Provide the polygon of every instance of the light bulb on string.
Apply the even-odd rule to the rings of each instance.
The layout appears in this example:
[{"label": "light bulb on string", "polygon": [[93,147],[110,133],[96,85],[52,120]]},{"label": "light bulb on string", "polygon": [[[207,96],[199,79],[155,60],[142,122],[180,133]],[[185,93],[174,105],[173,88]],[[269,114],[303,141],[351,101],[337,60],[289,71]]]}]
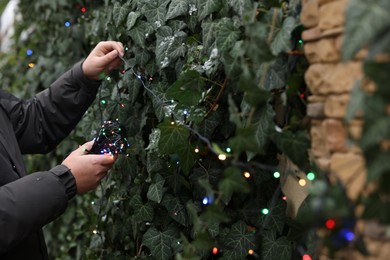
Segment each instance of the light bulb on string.
[{"label": "light bulb on string", "polygon": [[261,212],[262,212],[263,215],[265,215],[269,214],[269,209],[267,208],[263,208]]},{"label": "light bulb on string", "polygon": [[65,27],[70,27],[71,23],[68,21],[67,21],[64,23]]},{"label": "light bulb on string", "polygon": [[199,153],[199,151],[200,151],[198,147],[196,147],[194,151],[195,153]]},{"label": "light bulb on string", "polygon": [[28,67],[31,68],[35,67],[35,64],[34,63],[30,63],[29,62]]},{"label": "light bulb on string", "polygon": [[302,260],[312,260],[311,256],[307,254],[305,254],[302,256]]},{"label": "light bulb on string", "polygon": [[306,186],[307,183],[305,179],[299,179],[298,184],[299,182],[299,185],[303,187]]},{"label": "light bulb on string", "polygon": [[253,249],[249,249],[248,252],[249,255],[254,255],[254,253],[255,253]]},{"label": "light bulb on string", "polygon": [[311,181],[315,180],[316,177],[314,173],[313,172],[309,172],[309,174],[308,172],[306,176],[307,178],[307,179]]},{"label": "light bulb on string", "polygon": [[232,151],[230,147],[227,147],[226,150],[227,153],[230,153]]},{"label": "light bulb on string", "polygon": [[27,55],[30,56],[34,53],[33,52],[31,49],[27,49],[26,52]]},{"label": "light bulb on string", "polygon": [[250,172],[246,171],[243,173],[243,174],[245,178],[249,179],[251,176]]},{"label": "light bulb on string", "polygon": [[82,13],[85,13],[87,11],[85,7],[83,7],[80,9]]},{"label": "light bulb on string", "polygon": [[334,229],[336,226],[336,221],[333,219],[327,219],[325,223],[326,228],[330,230]]},{"label": "light bulb on string", "polygon": [[340,233],[344,239],[350,242],[354,240],[355,236],[355,234],[350,230],[346,228],[344,230],[343,228],[340,232]]},{"label": "light bulb on string", "polygon": [[281,174],[280,173],[276,171],[276,173],[275,171],[273,175],[274,177],[275,178],[280,178]]},{"label": "light bulb on string", "polygon": [[227,156],[224,154],[219,154],[218,157],[219,160],[223,161],[227,159]]},{"label": "light bulb on string", "polygon": [[107,103],[107,101],[105,100],[101,100],[101,104],[104,105],[108,104]]},{"label": "light bulb on string", "polygon": [[218,254],[219,249],[217,247],[213,247],[212,252],[214,255]]}]

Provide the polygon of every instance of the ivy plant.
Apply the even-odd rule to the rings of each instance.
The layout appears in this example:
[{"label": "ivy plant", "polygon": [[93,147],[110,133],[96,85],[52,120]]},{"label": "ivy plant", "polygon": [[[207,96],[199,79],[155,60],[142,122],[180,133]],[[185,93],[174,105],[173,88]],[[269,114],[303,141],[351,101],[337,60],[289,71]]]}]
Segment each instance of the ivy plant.
[{"label": "ivy plant", "polygon": [[[121,156],[108,176],[96,191],[74,200],[60,220],[47,227],[46,235],[51,255],[60,259],[127,259],[131,258],[166,259],[200,259],[214,257],[225,259],[241,259],[250,256],[266,259],[291,259],[296,253],[300,240],[287,235],[292,230],[285,214],[286,204],[281,193],[279,180],[273,177],[278,168],[278,155],[284,154],[304,171],[310,168],[307,156],[308,143],[305,115],[306,88],[302,77],[307,65],[301,49],[299,17],[300,1],[208,0],[135,0],[75,1],[41,0],[32,2],[21,0],[19,9],[23,18],[16,26],[15,45],[2,66],[10,66],[10,70],[2,73],[2,86],[22,95],[30,95],[47,86],[70,65],[84,56],[99,41],[108,39],[122,42],[126,50],[124,67],[103,78],[96,101],[67,141],[60,146],[50,156],[53,166],[79,143],[92,139],[102,120],[117,118],[125,127],[130,146],[127,156]],[[34,163],[28,163],[31,170],[48,165],[41,163],[42,157],[34,157]],[[26,55],[27,48],[33,50],[34,54]],[[20,79],[20,72],[25,73],[27,77]]]}]

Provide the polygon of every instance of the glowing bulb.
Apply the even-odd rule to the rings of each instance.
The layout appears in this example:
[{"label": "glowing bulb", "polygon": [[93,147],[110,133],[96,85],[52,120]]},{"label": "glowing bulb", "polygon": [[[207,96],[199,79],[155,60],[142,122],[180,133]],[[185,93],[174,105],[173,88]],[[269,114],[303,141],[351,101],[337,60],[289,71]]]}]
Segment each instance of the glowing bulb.
[{"label": "glowing bulb", "polygon": [[307,183],[305,179],[300,179],[298,183],[299,183],[299,185],[303,187],[306,186]]},{"label": "glowing bulb", "polygon": [[334,229],[336,227],[336,223],[334,219],[328,219],[325,223],[326,228],[330,230]]},{"label": "glowing bulb", "polygon": [[231,152],[231,148],[229,147],[227,147],[226,150],[227,153],[230,153]]},{"label": "glowing bulb", "polygon": [[26,53],[29,57],[30,56],[33,54],[33,51],[30,49],[27,49]]},{"label": "glowing bulb", "polygon": [[199,153],[199,148],[195,148],[195,153]]},{"label": "glowing bulb", "polygon": [[82,13],[85,13],[86,12],[86,8],[84,7],[82,7],[81,10]]},{"label": "glowing bulb", "polygon": [[265,209],[262,209],[262,214],[266,215],[269,214],[269,210],[267,208],[263,208]]},{"label": "glowing bulb", "polygon": [[29,62],[28,67],[31,68],[35,67],[35,64],[34,63],[30,63]]},{"label": "glowing bulb", "polygon": [[209,200],[206,196],[205,198],[203,198],[202,202],[205,206],[206,205],[209,203]]},{"label": "glowing bulb", "polygon": [[96,230],[91,231],[94,233],[92,234],[97,234],[99,232]]},{"label": "glowing bulb", "polygon": [[70,27],[70,25],[71,25],[69,21],[66,21],[65,24],[66,27]]},{"label": "glowing bulb", "polygon": [[309,172],[308,174],[307,172],[307,179],[311,181],[313,181],[315,178],[316,177],[314,173],[313,172]]},{"label": "glowing bulb", "polygon": [[343,237],[348,241],[353,241],[355,237],[354,233],[351,230],[347,229],[342,229],[340,232]]},{"label": "glowing bulb", "polygon": [[312,260],[311,256],[307,254],[305,254],[302,256],[302,260]]},{"label": "glowing bulb", "polygon": [[301,40],[297,41],[300,43],[298,44],[303,44],[303,41]]},{"label": "glowing bulb", "polygon": [[284,196],[281,198],[286,201],[288,199],[286,198],[288,197]]},{"label": "glowing bulb", "polygon": [[127,47],[125,47],[125,51],[128,51],[130,49]]},{"label": "glowing bulb", "polygon": [[112,79],[108,76],[107,78],[106,76],[106,80],[109,81]]},{"label": "glowing bulb", "polygon": [[171,121],[171,125],[174,125],[176,123],[173,121]]},{"label": "glowing bulb", "polygon": [[120,104],[121,108],[125,108],[125,104],[121,103],[123,104]]},{"label": "glowing bulb", "polygon": [[217,254],[219,250],[217,249],[219,248],[215,247],[212,249],[212,252],[215,256]]},{"label": "glowing bulb", "polygon": [[249,249],[248,252],[249,255],[253,255],[254,254],[254,250],[253,249]]},{"label": "glowing bulb", "polygon": [[273,178],[280,178],[280,176],[281,176],[279,172],[275,171],[277,172],[274,172],[273,176],[275,177]]},{"label": "glowing bulb", "polygon": [[243,173],[245,178],[247,178],[247,179],[251,177],[251,176],[250,172],[247,172],[247,171]]},{"label": "glowing bulb", "polygon": [[223,161],[227,159],[227,156],[224,154],[219,154],[218,157],[219,160]]},{"label": "glowing bulb", "polygon": [[101,104],[105,105],[107,102],[106,100],[101,100]]}]

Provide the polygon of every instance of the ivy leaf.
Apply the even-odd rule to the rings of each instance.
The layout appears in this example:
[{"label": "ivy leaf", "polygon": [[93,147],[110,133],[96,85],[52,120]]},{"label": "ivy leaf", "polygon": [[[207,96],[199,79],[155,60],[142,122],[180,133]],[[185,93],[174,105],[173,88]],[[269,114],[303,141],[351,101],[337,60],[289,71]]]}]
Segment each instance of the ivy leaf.
[{"label": "ivy leaf", "polygon": [[248,184],[239,169],[232,167],[228,167],[224,172],[224,176],[222,180],[220,181],[219,185],[219,189],[225,196],[229,197],[234,193],[236,192],[245,193],[249,192],[250,189]]},{"label": "ivy leaf", "polygon": [[163,180],[158,180],[154,183],[150,185],[147,194],[147,198],[152,201],[159,203],[160,203],[166,190],[166,188],[164,188],[165,180],[161,179]]},{"label": "ivy leaf", "polygon": [[128,16],[130,4],[129,3],[123,4],[119,2],[115,2],[112,13],[113,13],[114,21],[115,25],[118,27],[121,23],[125,21],[126,17]]},{"label": "ivy leaf", "polygon": [[256,247],[255,240],[255,234],[247,232],[247,226],[244,221],[239,221],[234,223],[231,228],[229,233],[223,238],[223,243],[227,245],[228,250],[224,250],[224,258],[229,259],[244,259],[248,254],[248,250]]},{"label": "ivy leaf", "polygon": [[266,105],[261,109],[256,112],[253,118],[253,123],[255,130],[254,136],[255,138],[256,144],[263,152],[265,147],[265,146],[269,140],[269,135],[274,128],[273,117],[274,119],[274,113],[275,113],[270,105]]},{"label": "ivy leaf", "polygon": [[202,37],[203,45],[205,49],[210,49],[214,44],[216,40],[217,36],[217,31],[218,23],[209,21],[208,21],[207,20],[202,22]]},{"label": "ivy leaf", "polygon": [[143,12],[144,14],[147,19],[147,21],[154,25],[156,29],[164,25],[165,23],[167,11],[167,5],[169,1],[165,0],[157,0],[153,1],[146,1],[144,6],[143,8]]},{"label": "ivy leaf", "polygon": [[277,238],[275,232],[271,230],[272,231],[269,231],[263,232],[262,241],[262,248],[261,252],[262,256],[262,259],[266,260],[281,259],[291,259],[292,248],[290,242],[284,236]]},{"label": "ivy leaf", "polygon": [[342,49],[342,56],[344,60],[350,59],[364,46],[368,44],[385,30],[385,29],[390,27],[390,1],[386,0],[371,1],[359,0],[351,0],[348,5],[347,9],[346,22],[347,20]]},{"label": "ivy leaf", "polygon": [[187,107],[196,106],[200,101],[202,97],[202,93],[205,83],[201,76],[197,71],[191,70],[187,70],[180,75],[178,80],[167,90],[166,94],[170,100],[171,99],[178,100],[181,105]]},{"label": "ivy leaf", "polygon": [[232,20],[228,18],[224,18],[219,22],[217,40],[217,46],[218,48],[221,52],[230,51],[235,44],[238,39],[240,38],[240,32],[234,25]]},{"label": "ivy leaf", "polygon": [[385,140],[390,139],[390,131],[389,133],[390,125],[390,117],[386,116],[385,117],[381,117],[377,118],[375,124],[365,126],[365,129],[363,137],[361,139],[360,144],[363,150],[368,149],[377,146],[380,142],[381,140]]},{"label": "ivy leaf", "polygon": [[241,128],[237,128],[235,135],[235,136],[229,139],[229,145],[235,153],[239,154],[240,153],[246,151],[248,151],[256,153],[262,153],[262,147],[259,147],[255,139],[255,130],[253,126],[248,126],[250,127]]},{"label": "ivy leaf", "polygon": [[189,132],[188,131],[184,126],[176,124],[171,124],[171,122],[164,121],[164,122],[160,124],[158,128],[161,130],[160,137],[158,144],[159,149],[160,153],[165,154],[172,154],[177,153],[177,149],[180,147],[185,146],[187,145],[188,141]]},{"label": "ivy leaf", "polygon": [[355,117],[357,112],[362,111],[363,111],[364,97],[365,95],[361,87],[361,81],[357,80],[352,88],[349,101],[347,108],[345,119],[348,123],[349,122]]},{"label": "ivy leaf", "polygon": [[207,16],[211,14],[220,10],[222,6],[221,1],[222,0],[198,0],[198,6],[199,14],[198,19],[199,21],[203,20]]},{"label": "ivy leaf", "polygon": [[390,157],[390,152],[383,152],[381,153],[380,153],[375,156],[371,156],[367,163],[367,175],[368,173],[367,180],[370,181],[374,181],[380,178],[382,175],[390,172],[390,165],[388,161]]},{"label": "ivy leaf", "polygon": [[127,17],[127,23],[126,21],[127,30],[131,30],[135,24],[137,20],[141,15],[141,13],[137,11],[133,11],[129,13]]},{"label": "ivy leaf", "polygon": [[294,163],[300,167],[304,166],[308,160],[308,150],[310,146],[310,143],[306,133],[303,131],[299,131],[296,133],[289,131],[284,131],[281,133],[274,133],[271,137],[274,142],[280,150],[288,156]]},{"label": "ivy leaf", "polygon": [[189,9],[188,1],[182,0],[172,0],[172,2],[170,3],[168,11],[166,16],[166,20],[172,19],[179,16],[184,15],[185,15],[188,13]]},{"label": "ivy leaf", "polygon": [[289,75],[289,68],[288,57],[281,55],[279,55],[275,60],[270,63],[268,67],[266,66],[261,66],[265,71],[267,73],[265,77],[264,86],[265,90],[271,91],[277,89],[285,88],[287,84],[286,82]]},{"label": "ivy leaf", "polygon": [[229,7],[230,5],[236,13],[238,13],[241,17],[245,16],[243,15],[248,12],[253,10],[252,2],[249,0],[228,0]]},{"label": "ivy leaf", "polygon": [[285,224],[286,216],[285,214],[286,210],[286,202],[280,199],[276,201],[275,205],[273,205],[269,206],[270,210],[269,214],[265,215],[262,215],[261,220],[261,226],[265,227],[265,229],[270,230],[276,231],[278,235],[282,234],[283,229]]},{"label": "ivy leaf", "polygon": [[144,21],[139,21],[135,27],[133,27],[133,29],[129,31],[128,35],[130,36],[134,43],[140,46],[141,47],[145,46],[145,36],[146,34],[150,34],[153,30],[152,26],[148,23]]},{"label": "ivy leaf", "polygon": [[161,203],[167,210],[172,218],[179,223],[184,226],[188,226],[188,221],[186,209],[179,199],[179,198],[172,196],[174,195],[167,194],[163,199]]},{"label": "ivy leaf", "polygon": [[133,196],[130,203],[134,210],[134,215],[133,213],[134,220],[138,221],[139,222],[152,221],[154,217],[154,211],[152,206],[151,203],[149,203],[143,204],[140,195],[136,194],[138,195]]},{"label": "ivy leaf", "polygon": [[194,147],[191,145],[188,144],[177,148],[177,153],[179,157],[180,163],[180,165],[183,171],[187,176],[188,174],[196,161],[196,157],[194,153]]},{"label": "ivy leaf", "polygon": [[270,47],[271,49],[272,54],[276,56],[281,53],[284,52],[290,51],[292,48],[291,34],[297,24],[297,22],[295,18],[291,16],[288,16],[283,22],[282,26],[276,33],[276,35],[272,42]]},{"label": "ivy leaf", "polygon": [[153,227],[148,229],[144,235],[142,240],[144,245],[149,248],[153,257],[157,259],[165,260],[172,259],[173,255],[173,251],[171,245],[177,241],[179,236],[177,231],[174,227],[169,227],[164,231],[159,231]]}]

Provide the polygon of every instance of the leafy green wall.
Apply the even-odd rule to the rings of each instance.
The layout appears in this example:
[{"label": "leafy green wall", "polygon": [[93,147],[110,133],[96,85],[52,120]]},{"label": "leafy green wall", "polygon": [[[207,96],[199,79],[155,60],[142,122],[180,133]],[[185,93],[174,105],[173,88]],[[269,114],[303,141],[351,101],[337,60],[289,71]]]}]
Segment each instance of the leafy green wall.
[{"label": "leafy green wall", "polygon": [[[125,59],[132,70],[125,73],[116,71],[104,79],[97,99],[72,135],[52,153],[47,156],[26,157],[29,170],[35,170],[59,163],[67,153],[86,140],[92,139],[102,120],[118,118],[126,127],[130,147],[128,156],[121,156],[112,171],[96,191],[73,200],[64,216],[46,228],[46,237],[51,256],[58,259],[127,259],[131,257],[163,259],[195,259],[219,257],[226,259],[241,259],[248,257],[267,259],[287,259],[302,254],[296,250],[301,247],[300,234],[292,229],[285,215],[285,202],[280,191],[279,182],[274,176],[278,164],[277,155],[283,153],[304,170],[310,170],[307,158],[308,139],[306,131],[305,110],[306,89],[302,76],[307,65],[302,53],[299,19],[300,1],[206,0],[61,1],[54,0],[22,1],[20,7],[23,18],[17,25],[14,49],[10,53],[2,54],[0,80],[2,87],[20,96],[29,96],[46,87],[72,64],[86,55],[98,41],[110,39],[122,42],[126,47]],[[25,52],[29,49],[34,50],[31,56]]]}]

